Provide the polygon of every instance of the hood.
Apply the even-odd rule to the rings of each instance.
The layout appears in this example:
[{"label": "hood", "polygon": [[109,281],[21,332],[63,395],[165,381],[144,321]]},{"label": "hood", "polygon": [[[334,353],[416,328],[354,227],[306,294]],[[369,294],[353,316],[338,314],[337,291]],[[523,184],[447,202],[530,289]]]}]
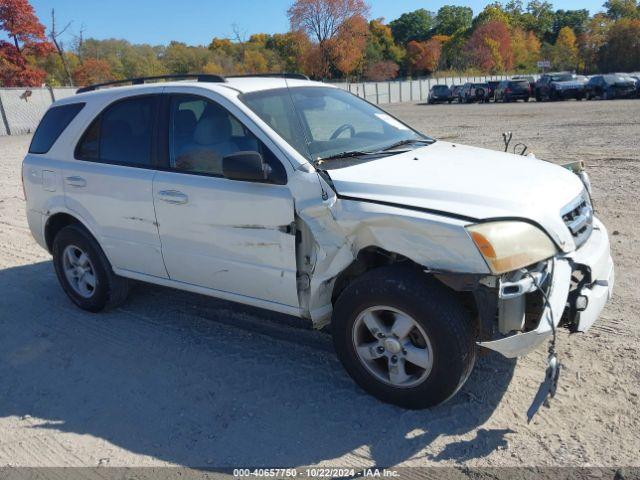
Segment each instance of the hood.
[{"label": "hood", "polygon": [[563,249],[573,242],[561,217],[560,211],[583,192],[583,185],[579,178],[567,169],[535,158],[438,141],[431,145],[400,154],[327,171],[338,194],[342,196],[419,208],[464,219],[469,221],[517,217],[531,220],[543,226]]}]

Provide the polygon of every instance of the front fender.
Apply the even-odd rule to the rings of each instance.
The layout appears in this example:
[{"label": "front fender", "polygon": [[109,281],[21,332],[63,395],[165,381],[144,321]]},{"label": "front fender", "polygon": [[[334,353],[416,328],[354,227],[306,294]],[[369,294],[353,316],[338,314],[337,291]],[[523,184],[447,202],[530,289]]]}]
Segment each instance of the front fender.
[{"label": "front fender", "polygon": [[354,261],[362,249],[374,246],[401,255],[430,270],[474,274],[490,274],[488,267],[465,229],[467,221],[405,208],[378,204],[373,202],[341,199],[337,198],[327,210],[330,215],[321,222],[316,221],[308,225],[315,238],[319,254],[310,280],[309,311],[314,324],[321,325],[328,322],[332,309],[331,302],[333,286],[336,277]]}]

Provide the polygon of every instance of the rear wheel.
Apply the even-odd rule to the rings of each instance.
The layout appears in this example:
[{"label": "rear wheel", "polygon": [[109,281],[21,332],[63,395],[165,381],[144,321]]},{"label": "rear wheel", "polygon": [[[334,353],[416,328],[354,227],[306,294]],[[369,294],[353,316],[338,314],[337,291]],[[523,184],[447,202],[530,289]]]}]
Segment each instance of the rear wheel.
[{"label": "rear wheel", "polygon": [[70,225],[62,229],[56,236],[53,243],[53,263],[59,281],[68,297],[81,308],[92,312],[96,312],[117,306],[126,299],[129,289],[129,283],[127,279],[115,275],[111,266],[99,245],[86,229],[78,225]]},{"label": "rear wheel", "polygon": [[443,402],[455,394],[468,378],[475,362],[475,345],[470,317],[453,293],[434,279],[415,269],[404,267],[390,266],[372,270],[352,282],[342,293],[336,302],[332,327],[334,345],[338,356],[351,377],[364,389],[381,400],[407,408],[426,408]]}]

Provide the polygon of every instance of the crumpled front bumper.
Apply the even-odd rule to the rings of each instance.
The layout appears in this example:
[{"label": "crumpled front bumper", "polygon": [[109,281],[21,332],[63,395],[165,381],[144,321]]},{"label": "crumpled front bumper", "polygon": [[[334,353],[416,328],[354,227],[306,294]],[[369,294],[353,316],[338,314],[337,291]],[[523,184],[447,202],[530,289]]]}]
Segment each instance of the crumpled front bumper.
[{"label": "crumpled front bumper", "polygon": [[584,332],[591,327],[612,295],[614,280],[614,268],[607,231],[600,221],[594,218],[593,231],[589,239],[577,250],[568,254],[559,255],[550,261],[552,273],[550,287],[547,296],[549,301],[543,310],[538,326],[534,329],[523,333],[518,333],[496,340],[478,343],[479,345],[496,351],[510,358],[526,355],[547,339],[552,333],[552,324],[557,327],[569,303],[572,273],[578,269],[588,272],[590,278],[588,283],[580,287],[578,291],[572,293],[571,298],[581,298],[581,306],[574,319],[574,330]]}]

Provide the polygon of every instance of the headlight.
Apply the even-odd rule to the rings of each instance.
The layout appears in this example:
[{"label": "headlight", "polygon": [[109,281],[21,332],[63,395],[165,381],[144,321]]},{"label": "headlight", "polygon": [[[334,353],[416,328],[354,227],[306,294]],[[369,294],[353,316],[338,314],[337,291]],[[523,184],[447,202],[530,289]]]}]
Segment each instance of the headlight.
[{"label": "headlight", "polygon": [[533,264],[551,257],[556,254],[557,248],[546,234],[538,228],[528,223],[519,221],[498,221],[478,224],[467,227],[468,232],[494,274],[499,274],[515,270]]}]

